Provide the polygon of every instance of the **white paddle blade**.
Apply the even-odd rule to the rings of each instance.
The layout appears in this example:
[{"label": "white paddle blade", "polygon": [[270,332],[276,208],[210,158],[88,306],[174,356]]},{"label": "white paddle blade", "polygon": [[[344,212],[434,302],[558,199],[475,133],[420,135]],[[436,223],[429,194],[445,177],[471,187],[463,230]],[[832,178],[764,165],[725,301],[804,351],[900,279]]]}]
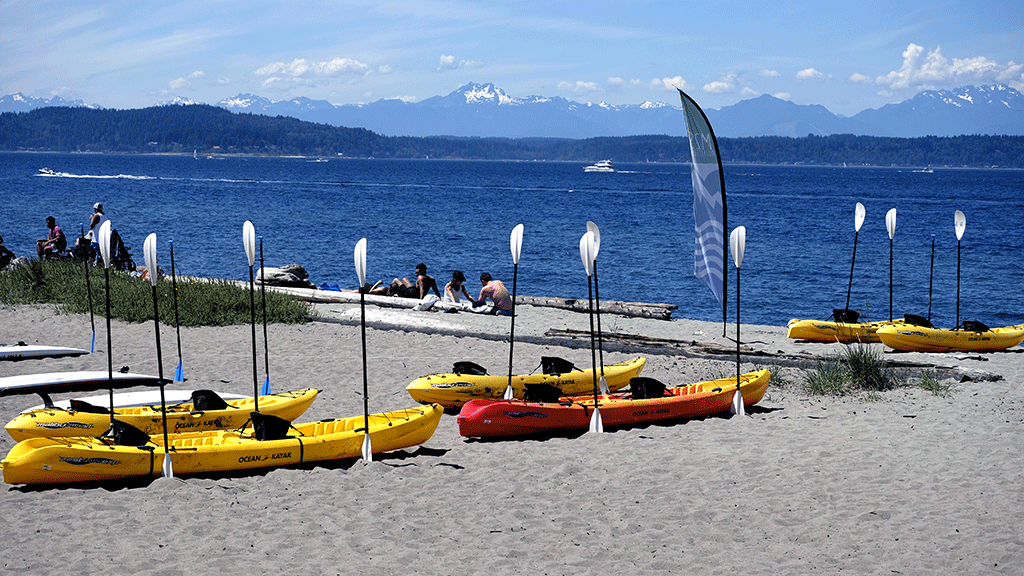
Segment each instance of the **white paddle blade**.
[{"label": "white paddle blade", "polygon": [[587,232],[581,237],[579,247],[581,260],[582,260],[586,273],[589,277],[592,273],[592,268],[593,258],[591,257],[592,239],[592,232]]},{"label": "white paddle blade", "polygon": [[866,213],[865,208],[860,202],[857,202],[855,210],[855,232],[859,232],[861,228],[865,218]]},{"label": "white paddle blade", "polygon": [[892,240],[894,237],[896,226],[896,215],[897,213],[896,208],[892,208],[887,212],[886,217],[886,226],[890,240]]},{"label": "white paddle blade", "polygon": [[745,244],[745,226],[739,226],[733,230],[730,236],[730,247],[736,267],[740,268],[744,256]]},{"label": "white paddle blade", "polygon": [[956,235],[959,242],[961,240],[965,230],[966,222],[964,213],[959,210],[955,210],[955,227]]},{"label": "white paddle blade", "polygon": [[354,250],[354,263],[359,282],[360,290],[366,283],[366,277],[367,273],[366,268],[366,238],[362,238],[357,243]]},{"label": "white paddle blade", "polygon": [[590,422],[589,432],[596,433],[603,433],[603,422],[599,411],[596,407],[592,415]]},{"label": "white paddle blade", "polygon": [[593,234],[594,244],[592,252],[592,257],[595,261],[597,258],[600,246],[600,232],[598,227],[593,221],[587,221],[587,230]]},{"label": "white paddle blade", "polygon": [[599,385],[601,394],[606,395],[610,394],[610,389],[607,383],[605,376],[602,374]]},{"label": "white paddle blade", "polygon": [[162,471],[165,478],[173,478],[173,467],[171,461],[170,453],[166,451],[165,447],[165,453],[163,461]]},{"label": "white paddle blade", "polygon": [[514,397],[514,392],[512,387],[508,386],[505,391],[504,394],[503,399],[506,400],[512,400]]},{"label": "white paddle blade", "polygon": [[156,286],[157,280],[157,258],[156,241],[157,243],[156,233],[152,233],[144,240],[144,255],[145,265],[149,274],[152,286]]},{"label": "white paddle blade", "polygon": [[732,402],[731,408],[730,410],[732,414],[736,415],[745,416],[745,406],[742,397],[741,391],[737,389],[734,395]]},{"label": "white paddle blade", "polygon": [[253,224],[247,220],[243,225],[243,244],[248,262],[249,266],[253,266],[255,262],[255,230]]},{"label": "white paddle blade", "polygon": [[362,446],[362,457],[364,461],[368,462],[372,462],[372,453],[371,442],[370,437],[368,432],[364,436],[364,440]]},{"label": "white paddle blade", "polygon": [[522,243],[524,228],[524,224],[519,224],[514,227],[510,235],[510,245],[512,258],[514,264],[518,264],[520,258]]},{"label": "white paddle blade", "polygon": [[111,232],[110,221],[109,219],[101,225],[98,242],[101,256],[103,260],[105,268],[109,268],[112,262]]}]

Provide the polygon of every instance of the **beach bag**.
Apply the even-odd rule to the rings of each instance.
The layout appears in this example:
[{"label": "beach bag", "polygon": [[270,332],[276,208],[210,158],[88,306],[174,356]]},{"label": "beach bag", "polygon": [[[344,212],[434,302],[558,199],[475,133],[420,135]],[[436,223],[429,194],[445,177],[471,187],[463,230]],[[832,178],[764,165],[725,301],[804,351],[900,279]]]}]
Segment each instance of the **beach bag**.
[{"label": "beach bag", "polygon": [[413,310],[420,311],[424,311],[428,310],[436,303],[440,300],[437,295],[430,294],[423,298],[420,303],[413,307]]},{"label": "beach bag", "polygon": [[470,375],[487,375],[486,369],[475,363],[468,361],[462,361],[458,362],[455,362],[453,366],[453,373],[457,375],[461,375],[465,374]]},{"label": "beach bag", "polygon": [[192,395],[193,411],[227,410],[230,406],[215,392],[210,390],[193,390]]},{"label": "beach bag", "polygon": [[665,395],[666,387],[663,383],[652,378],[646,377],[635,377],[630,380],[630,389],[633,399],[640,399],[659,398]]},{"label": "beach bag", "polygon": [[529,383],[525,385],[524,399],[528,402],[549,403],[558,403],[562,395],[562,390],[558,387],[550,384],[536,383]]},{"label": "beach bag", "polygon": [[921,327],[932,328],[933,326],[929,320],[921,316],[912,314],[904,314],[904,321],[908,324]]},{"label": "beach bag", "polygon": [[111,434],[116,445],[129,446],[143,446],[150,442],[150,436],[138,428],[116,419],[112,421]]},{"label": "beach bag", "polygon": [[542,356],[541,359],[542,373],[549,375],[558,375],[573,371],[577,368],[570,362],[561,358],[555,357],[550,357]]},{"label": "beach bag", "polygon": [[251,412],[251,418],[253,423],[254,435],[257,439],[263,441],[274,440],[278,440],[286,438],[291,425],[289,421],[273,415],[264,414],[257,412]]},{"label": "beach bag", "polygon": [[979,321],[969,321],[965,320],[963,323],[963,330],[966,331],[976,332],[978,333],[987,332],[991,329],[986,325]]},{"label": "beach bag", "polygon": [[833,317],[836,322],[843,323],[857,323],[859,318],[859,313],[853,310],[845,309],[833,309]]}]

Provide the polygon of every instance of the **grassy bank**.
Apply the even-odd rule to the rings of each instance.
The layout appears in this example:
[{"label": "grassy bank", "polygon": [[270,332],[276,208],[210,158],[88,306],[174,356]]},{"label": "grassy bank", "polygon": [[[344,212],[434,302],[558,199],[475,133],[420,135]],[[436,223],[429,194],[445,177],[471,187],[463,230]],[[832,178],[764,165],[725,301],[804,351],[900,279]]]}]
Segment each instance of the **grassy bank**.
[{"label": "grassy bank", "polygon": [[[110,317],[129,322],[142,322],[153,319],[152,285],[149,281],[97,266],[89,266],[87,282],[85,265],[81,263],[32,260],[26,265],[0,271],[0,304],[59,304],[66,313],[89,313],[91,304],[93,312],[100,317],[106,314],[106,273],[109,272]],[[183,326],[220,326],[249,323],[251,319],[250,290],[222,281],[177,281],[177,301],[178,323]],[[312,313],[310,306],[285,295],[268,291],[266,295],[266,320],[271,323],[305,323]],[[159,281],[156,286],[159,315],[162,322],[173,326],[175,319],[174,290],[168,277]],[[261,293],[255,295],[257,322],[263,321]]]}]

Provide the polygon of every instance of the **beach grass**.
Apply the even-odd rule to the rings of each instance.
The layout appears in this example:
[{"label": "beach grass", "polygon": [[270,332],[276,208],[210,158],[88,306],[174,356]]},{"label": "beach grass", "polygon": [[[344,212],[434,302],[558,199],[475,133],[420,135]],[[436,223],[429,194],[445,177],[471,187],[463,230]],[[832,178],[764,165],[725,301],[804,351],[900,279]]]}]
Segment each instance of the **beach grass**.
[{"label": "beach grass", "polygon": [[864,343],[859,343],[846,346],[844,351],[837,355],[821,362],[807,376],[805,384],[807,391],[813,394],[843,395],[864,392],[871,398],[878,393],[893,389],[905,383],[905,378],[884,359],[880,350]]},{"label": "beach grass", "polygon": [[952,395],[954,384],[952,380],[944,381],[937,376],[935,372],[931,371],[927,371],[922,373],[917,383],[918,387],[930,392],[935,396],[948,397]]},{"label": "beach grass", "polygon": [[[112,318],[130,322],[143,322],[153,319],[152,285],[149,280],[139,278],[127,273],[90,265],[88,289],[84,264],[66,261],[46,261],[32,260],[27,264],[0,271],[0,304],[58,304],[65,313],[89,313],[91,304],[93,313],[103,317],[106,312],[106,277],[109,273],[110,314]],[[251,298],[249,290],[225,281],[178,280],[177,284],[178,324],[182,326],[223,326],[251,323]],[[305,323],[313,313],[311,307],[286,295],[269,291],[265,293],[267,322],[272,323]],[[157,301],[161,321],[170,325],[175,323],[174,292],[169,278],[157,281]],[[255,294],[256,321],[263,322],[262,295]]]}]

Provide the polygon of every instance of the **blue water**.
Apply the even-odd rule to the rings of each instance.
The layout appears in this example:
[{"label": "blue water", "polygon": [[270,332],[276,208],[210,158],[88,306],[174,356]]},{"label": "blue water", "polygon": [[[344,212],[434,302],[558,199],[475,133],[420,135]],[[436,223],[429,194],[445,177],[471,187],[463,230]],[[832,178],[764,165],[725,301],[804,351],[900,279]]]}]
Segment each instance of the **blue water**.
[{"label": "blue water", "polygon": [[[88,220],[93,202],[100,202],[140,264],[144,236],[156,231],[162,268],[170,271],[167,241],[173,240],[177,273],[247,280],[248,266],[241,239],[242,223],[250,219],[263,240],[266,265],[303,264],[314,283],[357,287],[352,248],[361,237],[368,238],[368,275],[371,281],[414,276],[414,265],[423,261],[442,286],[454,268],[464,270],[472,293],[483,270],[511,285],[513,269],[508,236],[516,223],[526,225],[516,287],[520,295],[587,298],[587,281],[577,246],[589,219],[600,225],[602,242],[598,259],[600,298],[678,304],[677,317],[721,321],[721,311],[709,290],[693,277],[692,188],[687,164],[620,164],[615,174],[585,173],[579,163],[341,159],[319,162],[304,158],[135,156],[0,153],[1,235],[17,255],[34,255],[34,239],[45,236],[45,217],[52,214],[70,237]],[[889,318],[890,245],[884,215],[893,206],[899,210],[893,248],[893,307],[896,318],[907,312],[928,316],[931,278],[931,318],[936,325],[950,327],[956,322],[957,262],[954,210],[962,209],[968,221],[960,252],[960,319],[977,319],[993,326],[1024,322],[1024,171],[940,169],[929,175],[907,169],[756,166],[726,166],[729,229],[745,225],[748,237],[740,274],[742,322],[781,325],[791,318],[824,318],[846,302],[854,237],[854,205],[863,202],[868,215],[859,233],[850,306],[872,320]],[[729,322],[735,321],[735,267],[729,266]],[[64,176],[39,176],[40,167],[49,167]]]}]

